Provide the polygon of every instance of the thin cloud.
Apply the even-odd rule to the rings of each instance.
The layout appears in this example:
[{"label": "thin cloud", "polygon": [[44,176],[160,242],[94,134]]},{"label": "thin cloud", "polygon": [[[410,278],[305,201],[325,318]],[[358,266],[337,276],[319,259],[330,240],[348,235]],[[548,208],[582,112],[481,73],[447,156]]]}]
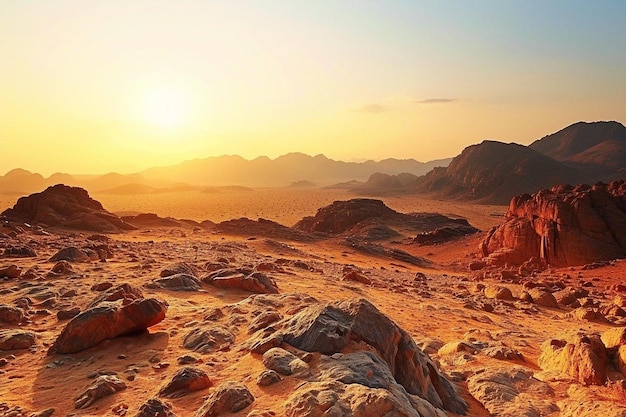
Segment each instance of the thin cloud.
[{"label": "thin cloud", "polygon": [[427,99],[415,101],[420,104],[427,104],[446,103],[450,103],[458,101],[458,99],[452,98],[429,98]]},{"label": "thin cloud", "polygon": [[368,104],[358,107],[351,109],[351,111],[360,113],[371,114],[379,114],[390,110],[389,108],[385,106],[380,104],[372,103],[373,104]]}]

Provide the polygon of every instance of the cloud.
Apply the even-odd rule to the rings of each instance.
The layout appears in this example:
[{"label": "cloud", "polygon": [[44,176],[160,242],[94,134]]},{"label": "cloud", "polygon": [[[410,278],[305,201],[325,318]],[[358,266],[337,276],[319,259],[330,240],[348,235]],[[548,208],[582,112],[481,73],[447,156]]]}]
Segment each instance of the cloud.
[{"label": "cloud", "polygon": [[427,99],[415,101],[420,104],[427,104],[446,103],[451,103],[457,101],[458,101],[458,99],[450,98],[429,98]]},{"label": "cloud", "polygon": [[385,112],[390,110],[389,108],[383,105],[375,103],[371,103],[373,104],[368,104],[364,105],[351,109],[351,111],[356,112],[370,114],[377,114]]}]

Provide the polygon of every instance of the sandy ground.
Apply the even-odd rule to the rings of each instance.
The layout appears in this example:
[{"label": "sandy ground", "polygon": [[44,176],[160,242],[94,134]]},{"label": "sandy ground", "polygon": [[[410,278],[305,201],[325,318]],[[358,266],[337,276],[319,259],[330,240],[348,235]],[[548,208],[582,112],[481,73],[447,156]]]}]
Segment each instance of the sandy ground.
[{"label": "sandy ground", "polygon": [[[345,200],[358,197],[343,190],[325,189],[305,189],[267,188],[241,191],[220,189],[216,192],[206,193],[195,191],[168,193],[133,195],[116,195],[92,193],[92,197],[101,202],[107,210],[120,214],[155,213],[163,217],[170,217],[200,221],[207,220],[218,222],[241,217],[256,219],[260,217],[278,222],[287,226],[291,226],[304,217],[314,215],[318,209],[337,200]],[[506,210],[505,206],[490,206],[426,199],[416,196],[370,197],[383,200],[389,207],[401,212],[436,212],[452,217],[463,217],[468,219],[472,225],[482,230],[486,230],[498,224]],[[15,195],[0,194],[0,212],[12,206],[19,196]]]},{"label": "sandy ground", "polygon": [[[388,244],[433,262],[425,269],[393,260],[363,255],[335,240],[305,242],[278,242],[260,237],[219,235],[207,230],[152,229],[110,236],[114,256],[106,262],[75,263],[76,277],[46,277],[54,263],[47,260],[60,248],[85,239],[86,232],[47,236],[20,235],[17,239],[37,247],[37,258],[0,259],[0,268],[14,263],[25,270],[32,268],[38,278],[31,280],[0,280],[0,304],[10,304],[22,296],[34,299],[26,322],[5,327],[33,330],[37,335],[36,345],[29,350],[0,351],[0,358],[7,361],[0,369],[0,415],[25,416],[54,407],[54,416],[132,415],[181,368],[176,359],[190,352],[201,359],[197,365],[208,373],[214,387],[229,380],[244,382],[256,399],[252,406],[230,416],[241,417],[269,411],[283,416],[285,400],[300,382],[290,377],[271,387],[259,387],[254,381],[264,368],[259,356],[236,349],[197,355],[184,348],[182,342],[190,327],[202,321],[209,310],[243,301],[250,294],[239,290],[222,290],[203,283],[202,292],[179,292],[146,288],[145,284],[158,277],[161,269],[170,263],[184,261],[198,266],[226,257],[234,266],[276,263],[278,259],[299,260],[310,266],[309,270],[287,266],[271,275],[282,293],[304,293],[324,302],[365,297],[408,332],[419,343],[434,339],[441,344],[475,337],[479,340],[501,342],[523,354],[523,360],[506,361],[465,353],[450,358],[431,353],[446,374],[469,375],[489,367],[522,366],[530,372],[540,372],[537,362],[541,343],[566,331],[601,332],[611,326],[605,322],[580,321],[567,316],[568,310],[539,307],[518,301],[504,302],[489,301],[495,306],[492,312],[473,307],[467,300],[481,296],[479,285],[505,285],[518,297],[523,290],[522,285],[498,280],[468,271],[468,263],[475,259],[482,233],[440,245],[423,247],[397,243]],[[145,295],[168,301],[168,316],[146,334],[107,341],[79,353],[47,356],[47,351],[67,322],[56,319],[57,310],[78,306],[83,310],[98,293],[92,289],[94,283],[130,284],[140,287]],[[274,191],[231,193],[228,197],[209,195],[200,200],[196,193],[174,200],[165,195],[146,197],[99,196],[106,208],[112,211],[150,211],[165,216],[218,220],[240,216],[265,217],[289,224],[335,199],[350,198],[338,192]],[[497,222],[505,207],[478,206],[396,197],[383,200],[398,211],[437,211],[467,219],[484,230]],[[598,298],[612,299],[610,286],[626,277],[626,261],[618,261],[614,265],[588,271],[578,267],[548,270],[533,279],[562,279],[571,287],[591,284]],[[83,410],[74,410],[74,401],[97,373],[115,373],[127,382],[128,389],[102,399]],[[620,401],[609,387],[587,388],[561,381],[553,381],[550,402],[569,401],[573,386],[583,391],[574,400],[591,398]],[[193,415],[214,388],[210,388],[168,401],[178,416]],[[463,376],[456,379],[457,388],[469,404],[469,416],[490,415],[469,393]],[[342,281],[342,268],[347,265],[357,266],[371,280],[371,284]],[[34,298],[33,287],[51,292],[54,302]],[[248,336],[245,331],[238,333],[236,344],[245,341]],[[59,297],[70,289],[77,291],[72,298]],[[416,273],[423,273],[427,279],[416,283]]]}]

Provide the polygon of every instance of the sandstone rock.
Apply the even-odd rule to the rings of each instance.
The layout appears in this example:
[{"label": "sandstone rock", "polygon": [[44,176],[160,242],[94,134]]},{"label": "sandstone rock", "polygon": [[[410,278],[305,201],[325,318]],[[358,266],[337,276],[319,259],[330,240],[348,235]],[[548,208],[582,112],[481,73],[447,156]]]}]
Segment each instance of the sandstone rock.
[{"label": "sandstone rock", "polygon": [[63,260],[73,262],[87,262],[99,260],[100,258],[96,252],[90,249],[81,249],[73,246],[62,249],[59,251],[49,259],[49,262],[57,262]]},{"label": "sandstone rock", "polygon": [[622,345],[626,345],[626,327],[615,327],[617,328],[612,328],[602,333],[601,338],[603,343],[607,349],[611,349]]},{"label": "sandstone rock", "polygon": [[279,291],[275,281],[261,272],[255,272],[243,269],[229,269],[225,270],[220,270],[212,272],[201,280],[205,282],[220,288],[238,289],[259,294],[277,294]]},{"label": "sandstone rock", "polygon": [[140,408],[138,412],[135,417],[176,417],[172,410],[171,406],[168,404],[163,402],[156,398],[151,398],[144,403]]},{"label": "sandstone rock", "polygon": [[116,376],[112,375],[101,375],[94,380],[76,400],[73,406],[77,409],[83,409],[88,407],[99,399],[109,395],[111,395],[127,388],[126,384]]},{"label": "sandstone rock", "polygon": [[64,309],[60,310],[57,312],[57,316],[58,320],[65,320],[70,319],[76,316],[80,313],[80,308],[78,307],[74,307],[70,309]]},{"label": "sandstone rock", "polygon": [[626,236],[623,232],[626,228],[626,187],[623,186],[626,181],[622,180],[606,184],[598,184],[592,187],[581,186],[569,189],[554,187],[550,190],[543,190],[531,195],[525,194],[512,198],[504,222],[492,230],[481,244],[482,254],[494,263],[520,264],[532,257],[538,258],[552,266],[582,265],[594,262],[626,257]]},{"label": "sandstone rock", "polygon": [[585,335],[579,334],[565,340],[563,339],[554,339],[548,340],[541,345],[542,350],[538,360],[538,364],[542,369],[554,371],[561,373],[585,385],[601,385],[605,383],[607,379],[607,368],[609,361],[606,349],[599,336],[594,334],[590,335]]},{"label": "sandstone rock", "polygon": [[272,385],[281,381],[282,377],[275,371],[269,369],[261,372],[257,379],[257,385],[262,386],[267,386]]},{"label": "sandstone rock", "polygon": [[169,383],[159,390],[158,396],[168,398],[178,398],[186,395],[194,391],[202,390],[211,386],[211,382],[207,374],[199,368],[185,367],[175,373],[172,379]]},{"label": "sandstone rock", "polygon": [[282,316],[277,310],[273,309],[268,309],[257,316],[253,319],[248,328],[248,333],[253,333],[268,326],[282,318]]},{"label": "sandstone rock", "polygon": [[547,400],[544,400],[540,397],[551,397],[555,394],[548,385],[533,378],[526,370],[516,367],[512,368],[506,368],[485,369],[468,378],[468,389],[471,395],[479,401],[493,417],[537,417],[558,411],[556,405]]},{"label": "sandstone rock", "polygon": [[37,253],[34,249],[28,246],[9,246],[4,249],[3,256],[6,257],[21,258],[32,257],[36,257]]},{"label": "sandstone rock", "polygon": [[89,305],[89,307],[94,307],[104,302],[110,302],[120,300],[125,300],[130,301],[144,298],[142,292],[137,288],[127,283],[123,283],[118,286],[110,288],[96,297]]},{"label": "sandstone rock", "polygon": [[614,355],[615,357],[616,368],[622,373],[622,375],[626,376],[626,345],[620,345]]},{"label": "sandstone rock", "polygon": [[168,305],[153,298],[135,300],[123,306],[120,302],[114,303],[104,303],[98,306],[90,308],[72,319],[64,328],[50,349],[48,353],[74,353],[94,346],[105,340],[129,334],[141,332],[164,319]]},{"label": "sandstone rock", "polygon": [[7,305],[0,304],[0,322],[12,324],[16,324],[20,322],[24,319],[24,315],[21,309]]},{"label": "sandstone rock", "polygon": [[6,329],[0,329],[0,350],[10,350],[25,349],[29,348],[35,344],[35,334],[31,332],[27,331]]},{"label": "sandstone rock", "polygon": [[448,415],[419,396],[408,394],[404,388],[396,382],[387,364],[372,352],[356,352],[345,354],[335,354],[330,357],[322,355],[319,364],[320,374],[312,380],[299,386],[285,403],[285,415],[289,417],[310,416],[348,416],[357,417],[380,416],[409,417],[443,417]]},{"label": "sandstone rock", "polygon": [[156,279],[150,284],[146,285],[152,288],[156,287],[173,291],[197,291],[201,290],[201,282],[195,277],[191,275],[183,273],[177,273],[179,274],[169,275],[165,277]]},{"label": "sandstone rock", "polygon": [[558,308],[558,303],[556,299],[553,294],[547,291],[540,288],[533,288],[528,291],[534,303],[540,306],[551,308]]},{"label": "sandstone rock", "polygon": [[56,226],[101,232],[116,232],[135,229],[135,227],[123,221],[115,215],[105,210],[99,202],[91,198],[86,190],[76,187],[71,187],[59,184],[48,188],[42,192],[19,198],[14,207],[4,211],[2,215],[15,220],[27,222],[33,224],[41,223],[51,226]]},{"label": "sandstone rock", "polygon": [[236,382],[228,381],[218,386],[216,390],[212,392],[195,415],[197,417],[216,417],[228,413],[234,413],[243,410],[254,402],[254,398],[245,385]]},{"label": "sandstone rock", "polygon": [[208,353],[218,351],[229,350],[235,341],[235,336],[227,329],[217,326],[212,326],[207,328],[199,327],[192,330],[186,335],[183,342],[183,346],[188,349],[202,353]]},{"label": "sandstone rock", "polygon": [[62,260],[54,265],[48,274],[49,277],[52,277],[62,275],[71,275],[75,273],[75,271],[71,264],[67,261],[66,260]]},{"label": "sandstone rock", "polygon": [[511,290],[506,287],[496,286],[487,286],[484,291],[485,297],[493,299],[505,300],[510,301],[514,300]]},{"label": "sandstone rock", "polygon": [[298,375],[302,375],[308,373],[309,368],[307,364],[297,357],[284,349],[276,347],[269,350],[263,354],[263,363],[267,368],[276,372],[282,375],[288,376],[293,374]]},{"label": "sandstone rock", "polygon": [[[452,384],[441,374],[437,371],[437,367],[427,355],[422,352],[408,334],[380,312],[368,300],[359,299],[349,301],[324,304],[313,304],[291,317],[273,325],[277,331],[266,336],[264,341],[281,340],[301,350],[329,355],[340,352],[352,343],[356,342],[368,345],[377,353],[388,366],[393,377],[408,393],[421,397],[435,407],[461,413],[465,412],[466,404],[457,394]],[[264,339],[256,343],[263,346]]]},{"label": "sandstone rock", "polygon": [[0,268],[0,278],[4,278],[15,279],[20,277],[21,273],[21,269],[19,268],[15,265],[9,265],[8,267]]},{"label": "sandstone rock", "polygon": [[342,280],[344,280],[358,282],[368,285],[372,283],[371,279],[367,277],[361,273],[355,270],[352,270],[347,272],[342,276]]},{"label": "sandstone rock", "polygon": [[169,265],[160,272],[160,277],[166,277],[178,274],[185,274],[190,275],[194,277],[197,277],[198,272],[196,267],[190,263],[184,262],[181,262]]}]

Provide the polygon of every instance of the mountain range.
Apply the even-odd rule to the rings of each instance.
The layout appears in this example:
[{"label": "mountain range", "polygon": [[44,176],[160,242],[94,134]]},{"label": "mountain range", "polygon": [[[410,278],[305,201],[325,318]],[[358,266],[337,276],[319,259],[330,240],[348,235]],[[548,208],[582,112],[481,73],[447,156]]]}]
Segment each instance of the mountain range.
[{"label": "mountain range", "polygon": [[212,192],[221,189],[231,189],[235,185],[242,187],[287,187],[310,188],[323,186],[348,189],[358,194],[373,195],[396,194],[421,194],[434,198],[468,200],[480,203],[507,204],[513,196],[523,193],[530,193],[559,184],[592,183],[626,178],[626,127],[615,121],[579,122],[532,142],[529,146],[488,140],[467,147],[457,157],[421,163],[413,159],[386,159],[381,161],[347,162],[332,160],[323,155],[310,156],[302,153],[291,153],[272,159],[264,156],[249,160],[233,155],[191,160],[169,166],[151,168],[138,173],[126,175],[111,173],[100,176],[79,176],[57,173],[47,178],[23,169],[15,169],[0,177],[0,192],[20,195],[40,191],[49,186],[59,183],[86,188],[90,192],[116,194],[141,194],[193,190]]},{"label": "mountain range", "polygon": [[300,153],[291,153],[272,159],[264,156],[251,160],[247,160],[239,156],[222,156],[186,161],[176,165],[151,168],[141,172],[127,175],[115,173],[111,173],[99,176],[79,176],[60,173],[56,173],[46,178],[39,174],[23,169],[15,169],[0,177],[0,192],[6,193],[25,194],[40,191],[51,185],[62,183],[67,185],[84,187],[91,192],[117,194],[140,194],[187,190],[196,188],[202,190],[235,185],[251,187],[280,187],[309,185],[322,186],[344,181],[354,180],[365,181],[372,173],[381,172],[393,175],[404,172],[422,175],[439,166],[446,166],[452,159],[444,159],[427,162],[420,162],[413,159],[386,159],[381,161],[347,162],[332,160],[323,155],[311,156]]}]

